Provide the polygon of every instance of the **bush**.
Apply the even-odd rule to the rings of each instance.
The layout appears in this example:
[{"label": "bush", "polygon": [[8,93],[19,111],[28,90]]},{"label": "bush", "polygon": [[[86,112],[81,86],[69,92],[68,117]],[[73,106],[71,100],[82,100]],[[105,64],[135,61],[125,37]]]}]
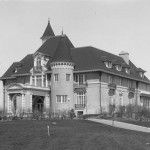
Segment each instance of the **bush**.
[{"label": "bush", "polygon": [[74,110],[75,109],[70,109],[72,110],[68,111],[69,118],[71,118],[72,119],[76,117]]},{"label": "bush", "polygon": [[109,115],[113,115],[113,114],[115,110],[115,105],[113,104],[109,104]]},{"label": "bush", "polygon": [[122,117],[125,113],[125,106],[120,106],[119,105],[118,110],[116,113],[117,117]]},{"label": "bush", "polygon": [[128,118],[132,118],[134,111],[135,110],[133,105],[130,104],[126,106],[126,115]]}]

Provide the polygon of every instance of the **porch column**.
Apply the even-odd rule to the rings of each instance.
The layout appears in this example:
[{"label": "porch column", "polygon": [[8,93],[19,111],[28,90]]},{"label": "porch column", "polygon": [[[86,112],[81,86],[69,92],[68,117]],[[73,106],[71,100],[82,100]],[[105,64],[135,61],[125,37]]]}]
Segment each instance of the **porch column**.
[{"label": "porch column", "polygon": [[25,103],[26,105],[25,100],[25,94],[22,94],[22,111],[24,111],[26,106]]},{"label": "porch column", "polygon": [[45,108],[48,109],[50,108],[50,96],[48,95],[49,96],[45,96]]},{"label": "porch column", "polygon": [[32,94],[30,94],[30,103],[29,108],[32,113]]},{"label": "porch column", "polygon": [[42,77],[42,87],[44,87],[44,81],[43,83],[44,79],[43,81],[44,78],[42,73],[41,79]]},{"label": "porch column", "polygon": [[48,85],[47,74],[46,75],[46,87],[48,87]]},{"label": "porch column", "polygon": [[7,113],[11,113],[11,101],[9,93],[7,96]]},{"label": "porch column", "polygon": [[30,77],[30,85],[34,84],[32,82],[32,74]]},{"label": "porch column", "polygon": [[35,78],[34,77],[35,86],[37,86],[37,84],[36,75],[34,76]]}]

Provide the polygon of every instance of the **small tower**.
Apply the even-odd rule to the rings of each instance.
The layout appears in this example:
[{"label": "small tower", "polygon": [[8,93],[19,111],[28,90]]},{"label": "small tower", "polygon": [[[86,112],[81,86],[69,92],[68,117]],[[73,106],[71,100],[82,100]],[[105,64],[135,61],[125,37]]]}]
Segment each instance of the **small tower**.
[{"label": "small tower", "polygon": [[48,24],[44,32],[42,38],[41,36],[42,42],[43,43],[52,36],[56,36],[55,35],[51,27],[50,22],[48,19]]},{"label": "small tower", "polygon": [[73,95],[73,76],[74,64],[71,57],[70,53],[70,49],[67,44],[67,39],[66,35],[62,35],[60,38],[57,48],[52,59],[51,66],[52,73],[51,80],[51,85],[52,103],[52,110],[55,114],[58,111],[69,110],[73,108],[74,108]]}]

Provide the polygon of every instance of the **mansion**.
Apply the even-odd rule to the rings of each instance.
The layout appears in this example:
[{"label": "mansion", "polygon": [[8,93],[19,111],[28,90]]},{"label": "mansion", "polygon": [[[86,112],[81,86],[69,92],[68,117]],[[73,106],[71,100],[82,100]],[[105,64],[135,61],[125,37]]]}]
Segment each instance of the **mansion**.
[{"label": "mansion", "polygon": [[12,64],[0,79],[3,81],[3,108],[8,114],[23,112],[35,112],[33,111],[43,112],[49,110],[54,113],[61,111],[74,109],[76,115],[87,114],[96,114],[109,111],[109,105],[112,104],[116,106],[125,106],[129,104],[137,105],[136,104],[149,108],[150,106],[150,80],[144,75],[145,71],[142,69],[135,66],[129,58],[129,53],[122,51],[118,56],[96,48],[91,46],[83,47],[74,47],[73,43],[69,39],[66,34],[55,35],[49,21],[48,24],[41,38],[43,44],[35,52],[34,54],[30,54],[26,56],[21,60]]}]

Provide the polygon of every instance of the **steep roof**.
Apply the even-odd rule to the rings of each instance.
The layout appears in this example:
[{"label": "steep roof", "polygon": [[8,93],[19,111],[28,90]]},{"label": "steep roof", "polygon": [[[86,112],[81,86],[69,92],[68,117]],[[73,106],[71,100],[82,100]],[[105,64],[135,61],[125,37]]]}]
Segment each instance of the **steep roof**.
[{"label": "steep roof", "polygon": [[[42,44],[40,48],[34,53],[38,53],[37,52],[43,53],[52,57],[53,57],[53,55],[57,47],[61,37],[61,35],[57,36],[50,37],[50,38],[46,40],[46,42]],[[71,42],[67,36],[66,37],[66,42],[69,48],[74,48],[73,44]]]},{"label": "steep roof", "polygon": [[59,40],[59,42],[53,57],[52,60],[52,62],[72,62],[72,59],[70,53],[70,47],[68,45],[67,41],[67,37],[64,35],[62,35]]},{"label": "steep roof", "polygon": [[[142,78],[139,74],[138,71],[139,69],[130,61],[129,60],[129,65],[126,64],[122,57],[107,52],[90,46],[84,47],[75,48],[67,36],[66,36],[62,38],[62,36],[54,36],[47,40],[35,53],[39,52],[44,54],[50,56],[50,59],[46,65],[49,70],[50,68],[50,64],[51,62],[60,61],[67,61],[75,63],[75,68],[74,72],[85,72],[97,70],[97,71],[101,71],[116,75],[121,76],[128,78],[145,82],[150,82],[146,77]],[[30,71],[34,64],[33,61],[33,54],[30,54],[23,58],[20,62],[16,62],[12,64],[2,77],[1,79],[12,77],[19,75],[25,75],[30,74]],[[114,66],[111,68],[107,68],[104,62],[106,60],[112,61],[113,64],[121,64],[124,67],[130,67],[130,74],[127,74],[124,70],[122,71],[117,71],[115,67]],[[14,69],[19,66],[19,68],[15,74]],[[66,54],[69,50],[70,51],[70,55]],[[65,50],[65,53],[62,52]]]},{"label": "steep roof", "polygon": [[[8,69],[1,78],[8,78],[13,77],[20,74],[29,74],[31,69],[33,66],[33,54],[30,54],[26,56],[19,62],[14,62]],[[15,72],[15,69],[17,69],[17,72]]]},{"label": "steep roof", "polygon": [[[137,67],[130,61],[129,62],[130,70],[130,74],[128,74],[124,71],[117,71],[115,67],[114,66],[111,68],[107,68],[103,61],[104,61],[104,57],[107,57],[107,60],[121,62],[119,63],[123,65],[126,64],[122,57],[120,57],[111,53],[109,53],[105,51],[89,46],[88,47],[84,47],[76,48],[71,49],[71,54],[73,61],[74,62],[76,66],[74,71],[79,72],[93,70],[100,70],[108,73],[113,74],[120,76],[123,76],[128,78],[132,78],[136,80],[139,80],[146,81],[150,82],[145,76],[145,78],[141,78],[138,72],[136,71]],[[127,64],[126,67],[128,66]]]},{"label": "steep roof", "polygon": [[55,35],[50,24],[50,21],[48,21],[48,24],[41,38],[41,39],[45,37],[55,36]]}]

